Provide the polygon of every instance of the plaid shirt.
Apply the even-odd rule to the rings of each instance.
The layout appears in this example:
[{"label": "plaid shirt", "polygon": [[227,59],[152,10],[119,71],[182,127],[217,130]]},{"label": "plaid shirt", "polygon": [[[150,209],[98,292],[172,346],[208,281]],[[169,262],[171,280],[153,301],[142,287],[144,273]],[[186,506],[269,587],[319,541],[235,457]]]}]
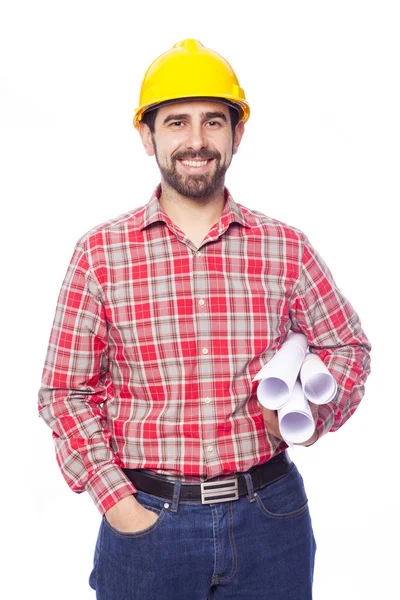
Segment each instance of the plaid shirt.
[{"label": "plaid shirt", "polygon": [[224,211],[198,249],[160,208],[160,185],[147,204],[91,230],[78,241],[59,296],[39,393],[39,414],[52,429],[59,466],[70,487],[77,492],[88,491],[102,514],[121,499],[137,491],[123,472],[122,468],[143,468],[187,481],[203,481],[218,476],[225,476],[264,463],[287,446],[267,432],[257,401],[255,375],[280,347],[290,329],[306,334],[311,352],[318,354],[338,382],[338,393],[332,402],[319,408],[318,435],[337,430],[354,412],[364,393],[364,384],[370,371],[370,345],[354,309],[338,289],[327,266],[300,230],[236,203],[226,190]]}]

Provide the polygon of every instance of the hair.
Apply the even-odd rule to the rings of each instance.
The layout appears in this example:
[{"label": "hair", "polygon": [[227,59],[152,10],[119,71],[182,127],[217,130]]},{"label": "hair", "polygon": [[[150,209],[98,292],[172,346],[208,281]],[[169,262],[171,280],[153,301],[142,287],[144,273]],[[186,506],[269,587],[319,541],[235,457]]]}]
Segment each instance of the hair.
[{"label": "hair", "polygon": [[[145,111],[142,116],[142,122],[146,124],[150,128],[151,133],[155,133],[155,121],[159,107],[149,110]],[[238,109],[232,106],[228,106],[230,114],[231,126],[233,134],[239,121],[239,113]]]}]

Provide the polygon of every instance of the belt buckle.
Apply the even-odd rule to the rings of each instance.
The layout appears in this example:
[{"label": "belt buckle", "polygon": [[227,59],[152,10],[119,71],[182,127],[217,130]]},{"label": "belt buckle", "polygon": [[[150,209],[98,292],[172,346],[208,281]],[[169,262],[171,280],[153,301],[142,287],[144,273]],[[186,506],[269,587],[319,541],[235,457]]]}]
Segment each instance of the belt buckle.
[{"label": "belt buckle", "polygon": [[217,503],[235,500],[239,499],[238,488],[238,478],[228,480],[224,480],[213,482],[205,482],[201,483],[201,500],[202,504],[206,504]]}]

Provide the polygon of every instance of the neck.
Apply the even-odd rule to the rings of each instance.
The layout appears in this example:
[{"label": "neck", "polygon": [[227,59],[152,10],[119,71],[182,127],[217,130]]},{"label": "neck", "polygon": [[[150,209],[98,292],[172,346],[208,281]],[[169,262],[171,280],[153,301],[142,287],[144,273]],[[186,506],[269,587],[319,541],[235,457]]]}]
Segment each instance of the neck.
[{"label": "neck", "polygon": [[202,198],[197,198],[187,197],[182,195],[162,181],[161,186],[161,194],[159,200],[163,210],[171,219],[174,223],[182,228],[198,223],[199,226],[211,226],[218,221],[223,211],[225,202],[225,193],[223,184],[209,196]]}]

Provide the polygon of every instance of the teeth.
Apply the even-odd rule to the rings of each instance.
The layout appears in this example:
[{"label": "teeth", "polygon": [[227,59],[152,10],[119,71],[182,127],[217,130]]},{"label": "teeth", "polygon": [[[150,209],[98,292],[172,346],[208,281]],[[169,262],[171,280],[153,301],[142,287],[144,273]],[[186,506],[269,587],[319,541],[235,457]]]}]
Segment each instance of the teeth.
[{"label": "teeth", "polygon": [[206,165],[208,161],[207,160],[199,161],[182,160],[182,163],[188,166],[195,167],[199,167],[204,166]]}]

